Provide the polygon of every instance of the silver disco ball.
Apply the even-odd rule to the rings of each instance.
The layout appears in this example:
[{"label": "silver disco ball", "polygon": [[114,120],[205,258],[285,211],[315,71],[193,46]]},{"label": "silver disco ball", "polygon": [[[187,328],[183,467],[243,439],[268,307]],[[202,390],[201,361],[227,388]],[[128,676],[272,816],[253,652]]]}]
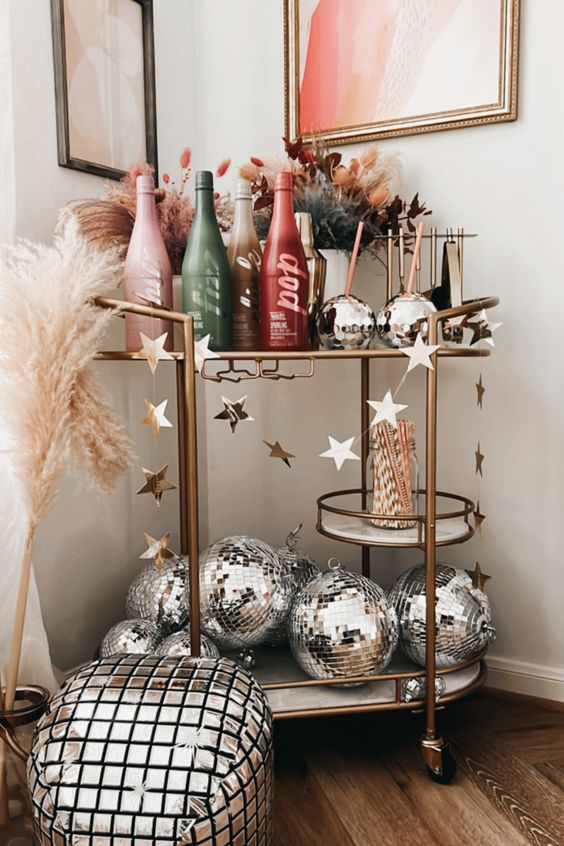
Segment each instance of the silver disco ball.
[{"label": "silver disco ball", "polygon": [[[486,595],[472,584],[472,580],[466,571],[443,564],[436,564],[436,600],[435,621],[436,643],[436,667],[447,667],[469,660],[476,656],[495,639],[495,629],[492,625],[490,604]],[[412,568],[403,573],[388,590],[387,596],[396,609],[400,627],[400,644],[406,656],[421,666],[425,666],[426,628],[425,617],[426,609],[425,567],[423,564]]]},{"label": "silver disco ball", "polygon": [[236,846],[272,846],[272,719],[266,697],[254,679],[227,659],[118,656],[85,666],[67,680],[50,701],[47,712],[37,725],[27,769],[37,846]]},{"label": "silver disco ball", "polygon": [[294,657],[303,670],[312,678],[344,678],[375,673],[387,667],[397,643],[398,629],[395,611],[388,602],[384,591],[373,581],[359,574],[346,571],[337,563],[330,563],[330,569],[313,579],[298,595],[292,607],[288,628],[290,644]]},{"label": "silver disco ball", "polygon": [[[189,628],[187,628],[170,635],[161,642],[158,647],[155,654],[162,656],[182,657],[191,655],[191,638]],[[219,658],[220,654],[216,645],[205,635],[201,633],[200,644],[200,655],[203,657],[214,657]]]},{"label": "silver disco ball", "polygon": [[160,571],[153,561],[144,566],[129,587],[126,600],[126,610],[128,618],[138,618],[148,620],[156,625],[164,635],[177,631],[185,626],[189,618],[189,610],[187,594],[188,576],[188,556],[182,556],[176,559],[166,559]]},{"label": "silver disco ball", "polygon": [[225,538],[213,544],[202,553],[200,559],[201,629],[223,649],[253,647],[263,642],[277,628],[288,612],[291,598],[291,589],[283,566],[273,548],[259,540],[243,536],[235,536]]},{"label": "silver disco ball", "polygon": [[[277,549],[277,554],[285,569],[290,584],[292,599],[316,576],[321,572],[319,566],[304,552],[296,548],[298,534],[302,526],[300,526],[288,535],[285,546]],[[288,643],[287,626],[290,610],[289,608],[286,617],[265,641],[267,645],[274,647],[284,646]]]},{"label": "silver disco ball", "polygon": [[376,327],[376,317],[372,309],[367,303],[352,295],[340,295],[327,300],[318,312],[317,321],[317,330],[321,346],[326,349],[337,349],[346,350],[367,349],[375,335]]},{"label": "silver disco ball", "polygon": [[154,624],[146,620],[134,619],[118,622],[108,631],[103,640],[100,647],[100,657],[105,658],[120,654],[149,654],[154,653],[162,637],[158,629]]},{"label": "silver disco ball", "polygon": [[417,293],[400,293],[395,296],[380,309],[376,319],[376,330],[379,336],[388,347],[399,348],[412,346],[415,342],[417,335],[421,334],[423,340],[426,340],[428,333],[428,316],[437,311],[432,302],[422,295]]}]

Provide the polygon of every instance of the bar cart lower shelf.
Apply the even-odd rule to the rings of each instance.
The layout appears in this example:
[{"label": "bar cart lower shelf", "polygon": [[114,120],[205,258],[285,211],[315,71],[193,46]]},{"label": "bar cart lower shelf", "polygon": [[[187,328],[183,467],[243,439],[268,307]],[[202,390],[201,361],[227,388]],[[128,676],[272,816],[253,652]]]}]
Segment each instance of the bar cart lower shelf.
[{"label": "bar cart lower shelf", "polygon": [[[465,663],[443,669],[435,667],[435,600],[437,547],[467,541],[474,533],[469,520],[474,504],[464,497],[436,491],[437,436],[437,399],[439,362],[485,356],[491,351],[473,346],[438,346],[439,324],[466,319],[498,304],[497,297],[487,297],[429,315],[427,343],[439,347],[431,357],[433,368],[426,370],[425,490],[420,492],[424,504],[413,528],[393,532],[377,530],[366,511],[370,373],[370,362],[389,359],[406,360],[399,349],[346,350],[312,350],[296,352],[223,352],[213,362],[203,361],[200,377],[217,382],[238,382],[250,379],[284,380],[313,377],[318,362],[348,361],[360,363],[361,485],[357,490],[338,491],[319,497],[317,531],[338,541],[356,544],[361,548],[362,573],[369,577],[371,547],[419,548],[424,554],[426,579],[426,660],[424,669],[398,655],[381,674],[347,679],[346,689],[341,679],[312,680],[302,673],[287,649],[259,649],[255,676],[268,694],[275,719],[401,709],[425,712],[425,732],[419,744],[430,778],[441,783],[449,783],[457,769],[448,744],[438,733],[436,712],[448,703],[468,695],[484,683],[487,669],[482,654]],[[121,317],[128,313],[163,319],[181,326],[182,350],[173,353],[171,360],[176,366],[179,443],[179,489],[181,553],[189,555],[190,627],[192,655],[200,655],[200,618],[198,481],[195,340],[192,316],[151,307],[98,297],[98,306],[114,310]],[[414,678],[426,680],[421,699],[406,701],[401,682]],[[106,351],[97,355],[100,360],[141,361],[139,353]],[[444,678],[444,688],[436,699],[435,679]],[[286,370],[297,362],[300,368],[292,373]]]}]

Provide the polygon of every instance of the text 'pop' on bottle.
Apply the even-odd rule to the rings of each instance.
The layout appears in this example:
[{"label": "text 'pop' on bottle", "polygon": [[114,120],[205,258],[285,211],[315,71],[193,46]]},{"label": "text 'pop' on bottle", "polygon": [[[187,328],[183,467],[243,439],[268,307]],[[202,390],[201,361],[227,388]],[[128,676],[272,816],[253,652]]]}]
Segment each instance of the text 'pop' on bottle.
[{"label": "text 'pop' on bottle", "polygon": [[253,221],[251,184],[245,179],[239,179],[235,186],[234,220],[228,252],[232,280],[233,344],[234,350],[249,351],[258,349],[260,344],[259,280],[262,252]]},{"label": "text 'pop' on bottle", "polygon": [[293,175],[289,171],[276,174],[274,193],[274,203],[272,217],[261,266],[260,283],[261,343],[263,350],[304,350],[308,348],[308,296],[309,278],[308,267],[294,217],[293,204]]},{"label": "text 'pop' on bottle", "polygon": [[[146,306],[162,306],[172,309],[172,274],[170,261],[163,239],[157,216],[153,179],[151,175],[139,175],[136,181],[137,197],[135,221],[124,265],[124,296],[127,301]],[[167,350],[173,349],[173,324],[169,321],[143,316],[129,314],[125,316],[126,330],[126,350],[137,351],[142,347],[140,332],[153,339],[167,333],[165,344]]]},{"label": "text 'pop' on bottle", "polygon": [[214,350],[228,350],[232,348],[232,311],[231,278],[228,258],[216,217],[214,204],[213,173],[199,170],[196,174],[196,208],[182,267],[183,291],[183,310],[194,317],[194,329],[197,340],[210,335],[210,348]]}]

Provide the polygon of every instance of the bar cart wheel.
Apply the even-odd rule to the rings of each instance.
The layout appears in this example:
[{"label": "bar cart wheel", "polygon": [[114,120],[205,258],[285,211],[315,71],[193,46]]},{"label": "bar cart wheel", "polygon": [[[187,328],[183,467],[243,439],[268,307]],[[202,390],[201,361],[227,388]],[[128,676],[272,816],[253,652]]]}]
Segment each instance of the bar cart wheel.
[{"label": "bar cart wheel", "polygon": [[431,780],[441,784],[449,784],[453,779],[457,770],[457,764],[450,747],[450,744],[442,740],[430,741],[422,740],[422,751],[427,770],[428,775]]}]

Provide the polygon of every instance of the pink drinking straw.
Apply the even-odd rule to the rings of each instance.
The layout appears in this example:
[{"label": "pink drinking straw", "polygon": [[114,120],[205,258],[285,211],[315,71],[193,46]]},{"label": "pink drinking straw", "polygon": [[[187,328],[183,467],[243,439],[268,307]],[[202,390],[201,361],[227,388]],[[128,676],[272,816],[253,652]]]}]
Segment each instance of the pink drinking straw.
[{"label": "pink drinking straw", "polygon": [[350,295],[350,291],[357,258],[360,246],[361,237],[364,226],[364,221],[359,221],[354,245],[349,266],[344,295],[348,299]]},{"label": "pink drinking straw", "polygon": [[412,295],[415,280],[416,268],[418,262],[424,228],[424,222],[420,221],[418,227],[416,240],[409,277],[406,292],[408,295]]}]

